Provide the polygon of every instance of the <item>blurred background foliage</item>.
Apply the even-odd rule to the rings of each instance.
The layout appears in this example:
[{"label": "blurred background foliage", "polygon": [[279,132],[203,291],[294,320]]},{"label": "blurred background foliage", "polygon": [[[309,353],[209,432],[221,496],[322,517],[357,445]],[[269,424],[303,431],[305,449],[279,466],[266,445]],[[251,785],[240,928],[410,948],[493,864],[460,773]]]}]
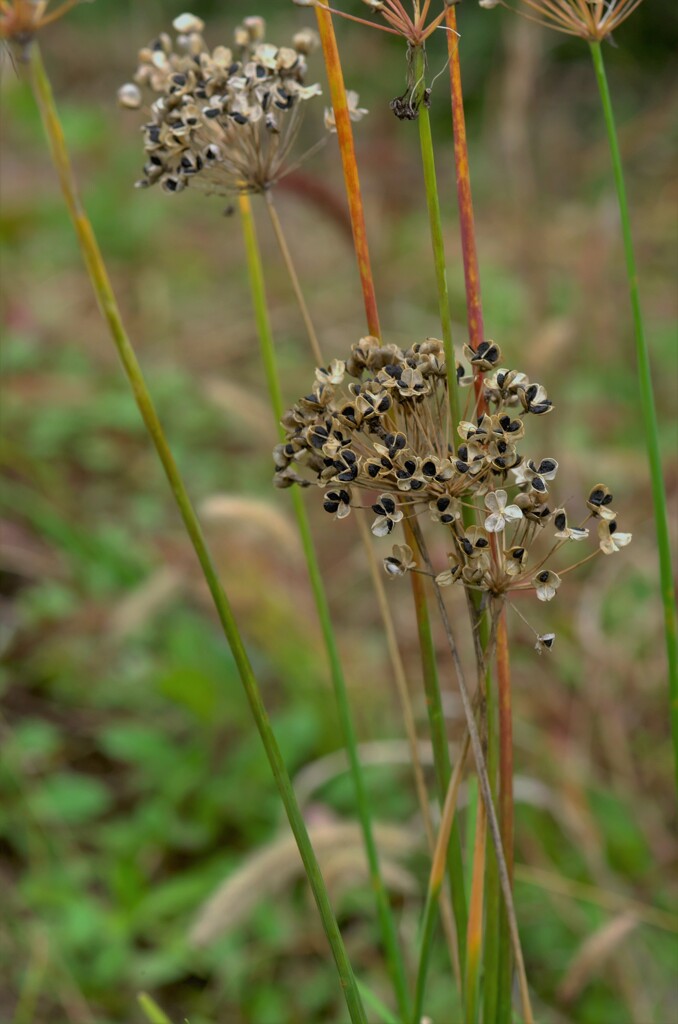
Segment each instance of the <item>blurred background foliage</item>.
[{"label": "blurred background foliage", "polygon": [[[0,1020],[17,1024],[133,1024],[141,1019],[135,993],[148,989],[175,1020],[196,1024],[296,1024],[344,1020],[320,928],[284,842],[273,870],[257,860],[263,847],[285,836],[281,813],[232,663],[87,285],[22,72],[2,54],[2,414],[0,512],[0,858],[4,911],[0,931]],[[553,606],[525,609],[536,627],[559,633],[553,657],[538,659],[522,622],[512,620],[517,771],[517,905],[540,1022],[667,1024],[676,1019],[675,818],[650,495],[638,419],[632,337],[606,145],[586,46],[466,1],[459,10],[487,328],[510,364],[545,382],[558,408],[544,423],[543,451],[560,459],[563,497],[606,479],[635,541],[622,555],[586,566]],[[259,367],[237,218],[224,216],[225,202],[186,192],[179,198],[131,189],[142,160],[137,118],[116,109],[115,89],[134,72],[136,51],[184,9],[183,2],[96,0],[54,27],[42,41],[86,200],[174,449],[199,504],[311,824],[319,839],[352,813],[351,793],[337,751],[340,741],[316,622],[285,494],[272,492],[270,453],[275,436]],[[628,21],[606,54],[621,126],[662,422],[670,497],[676,497],[676,79],[672,66],[678,35],[674,0],[651,0]],[[378,289],[388,338],[405,345],[439,331],[414,128],[394,120],[387,103],[405,87],[402,46],[379,32],[339,23],[348,81],[372,113],[357,129]],[[357,714],[378,820],[396,827],[382,835],[401,932],[413,952],[426,865],[396,703],[354,526],[330,524],[309,495]],[[333,139],[280,190],[279,204],[326,351],[340,358],[364,331]],[[358,848],[348,844],[322,860],[357,969],[383,997],[387,995]],[[306,392],[311,374],[299,317],[263,217],[270,297],[287,398]],[[465,339],[447,84],[443,74],[434,87],[433,106],[457,342]],[[225,43],[243,15],[263,13],[277,42],[312,18],[289,3],[203,2],[192,9],[208,19],[208,41]],[[390,591],[424,737],[424,717],[408,593],[395,582]],[[199,908],[226,877],[221,934],[198,949],[188,940]],[[431,981],[429,1010],[437,1024],[455,1024],[454,1000],[442,946]],[[453,683],[445,679],[450,737],[461,731]],[[303,127],[309,145],[321,134],[321,102]],[[444,71],[443,37],[429,46],[432,72]]]}]

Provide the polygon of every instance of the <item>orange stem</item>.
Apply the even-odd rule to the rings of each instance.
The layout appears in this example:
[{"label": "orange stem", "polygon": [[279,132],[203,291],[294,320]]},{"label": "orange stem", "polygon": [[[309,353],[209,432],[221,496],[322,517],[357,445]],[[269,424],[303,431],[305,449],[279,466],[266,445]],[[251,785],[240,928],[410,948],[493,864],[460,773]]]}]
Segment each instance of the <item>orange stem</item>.
[{"label": "orange stem", "polygon": [[341,156],[350,213],[353,236],[363,294],[368,330],[374,337],[381,338],[381,331],[370,259],[362,198],[351,122],[343,75],[332,16],[327,9],[326,0],[320,0],[315,9],[323,51]]}]

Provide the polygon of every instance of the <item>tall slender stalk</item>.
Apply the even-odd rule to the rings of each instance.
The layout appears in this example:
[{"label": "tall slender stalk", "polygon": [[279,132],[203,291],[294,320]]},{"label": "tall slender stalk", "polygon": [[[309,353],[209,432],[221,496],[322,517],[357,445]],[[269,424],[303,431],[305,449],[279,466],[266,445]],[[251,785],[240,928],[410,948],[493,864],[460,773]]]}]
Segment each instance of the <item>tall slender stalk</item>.
[{"label": "tall slender stalk", "polygon": [[483,906],[484,902],[487,818],[484,801],[480,800],[478,809],[475,838],[473,862],[472,885],[469,912],[467,948],[466,1005],[466,1024],[476,1024],[478,1013],[483,947]]},{"label": "tall slender stalk", "polygon": [[446,361],[449,404],[452,424],[457,424],[460,418],[456,364],[452,335],[452,329],[441,213],[430,119],[428,107],[424,99],[426,87],[426,58],[423,46],[408,49],[408,58],[411,62],[415,86],[413,102],[418,105],[418,120],[423,173],[428,211],[441,325]]},{"label": "tall slender stalk", "polygon": [[645,441],[648,455],[659,561],[670,696],[670,713],[677,785],[678,781],[678,630],[666,496],[663,476],[657,417],[650,359],[640,301],[637,270],[623,167],[610,91],[600,42],[591,40],[589,44],[601,99],[604,118],[607,130],[619,207],[630,298],[633,317],[638,376]]},{"label": "tall slender stalk", "polygon": [[320,0],[316,6],[316,15],[323,52],[341,157],[354,241],[354,245],[362,289],[368,330],[374,337],[381,337],[381,331],[371,264],[353,135],[341,63],[331,14],[324,7],[326,0]]},{"label": "tall slender stalk", "polygon": [[198,519],[167,441],[133,347],[124,327],[121,316],[93,229],[81,202],[51,87],[37,43],[33,42],[30,48],[31,83],[64,197],[92,285],[141,415],[164,470],[186,530],[199,562],[225,636],[233,654],[245,692],[306,871],[336,965],[351,1021],[355,1024],[366,1024],[366,1017],[353,973],[293,788],[261,697],[260,690],[225,592],[221,584]]},{"label": "tall slender stalk", "polygon": [[[498,614],[496,663],[497,670],[498,726],[499,750],[499,817],[500,829],[510,883],[513,887],[514,839],[513,767],[513,748],[510,663],[506,611],[504,606]],[[498,1022],[508,1022],[511,1018],[511,991],[512,963],[508,921],[504,905],[500,907],[499,924],[498,1005]]]},{"label": "tall slender stalk", "polygon": [[[409,747],[418,803],[429,850],[433,854],[435,840],[423,767],[420,756],[415,717],[403,662],[400,652],[395,626],[389,605],[383,580],[383,572],[377,560],[371,536],[363,516],[357,516],[357,523],[375,593],[384,631],[392,673],[399,699]],[[294,263],[274,201],[273,194],[270,190],[266,195],[267,205],[284,262],[300,306],[300,310],[307,329],[309,343],[318,365],[325,365],[326,361],[321,348]],[[454,972],[461,989],[461,974],[455,925],[449,903],[441,897],[441,916]]]},{"label": "tall slender stalk", "polygon": [[[484,321],[470,173],[456,13],[455,5],[449,5],[446,12],[455,166],[465,284],[467,316],[470,346],[475,350],[484,339]],[[508,865],[513,866],[512,754],[510,667],[505,613],[501,613],[497,626],[497,689],[489,673],[487,680],[487,753],[489,778],[493,797],[497,797],[496,780],[499,775],[500,826]],[[498,1019],[505,1019],[510,1012],[511,990],[510,951],[507,940],[508,922],[500,898],[498,867],[493,851],[489,851],[487,859],[485,900],[486,912],[483,1013],[485,1024],[496,1024]],[[481,373],[474,380],[479,412],[485,412]]]},{"label": "tall slender stalk", "polygon": [[415,993],[414,1024],[418,1024],[421,1018],[433,936],[437,915],[437,908],[445,877],[445,869],[449,854],[450,841],[456,824],[456,810],[459,791],[469,747],[469,735],[467,731],[462,742],[455,769],[450,777],[441,812],[441,820],[428,882],[425,906],[420,929],[420,942],[417,977]]},{"label": "tall slender stalk", "polygon": [[[440,588],[434,584],[435,597],[447,638],[449,650],[455,670],[478,777],[481,795],[487,813],[488,827],[497,859],[500,884],[508,919],[510,936],[516,964],[525,1024],[534,1024],[527,980],[508,869],[503,847],[498,817],[494,806],[486,762],[469,692],[450,620]],[[414,530],[418,546],[428,570],[433,577],[433,569],[419,525],[415,523]]]},{"label": "tall slender stalk", "polygon": [[[423,677],[439,799],[442,809],[449,786],[452,772],[440,687],[436,655],[433,641],[427,600],[422,578],[416,573],[410,573],[417,626]],[[452,823],[451,837],[446,849],[448,876],[457,932],[459,971],[458,983],[462,995],[466,953],[467,912],[461,841],[457,820]],[[405,538],[414,551],[420,551],[417,535],[405,521]]]},{"label": "tall slender stalk", "polygon": [[[302,495],[296,486],[291,491],[293,506],[330,667],[331,676],[355,791],[357,811],[363,833],[371,881],[375,896],[382,940],[401,1015],[406,1020],[409,1013],[409,996],[404,965],[389,901],[381,872],[373,832],[369,805],[345,680],[323,580]],[[262,265],[250,200],[247,195],[240,195],[239,202],[250,282],[263,363],[273,412],[278,422],[283,418],[284,408],[265,291]]]}]

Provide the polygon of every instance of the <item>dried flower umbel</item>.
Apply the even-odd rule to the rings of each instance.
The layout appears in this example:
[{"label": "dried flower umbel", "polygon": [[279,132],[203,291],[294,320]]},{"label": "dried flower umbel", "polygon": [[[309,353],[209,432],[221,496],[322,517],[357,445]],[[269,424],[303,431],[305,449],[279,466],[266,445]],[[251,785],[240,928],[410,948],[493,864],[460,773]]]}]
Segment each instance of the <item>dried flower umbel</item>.
[{"label": "dried flower umbel", "polygon": [[[588,513],[580,524],[569,525],[566,510],[549,506],[549,485],[557,474],[558,463],[552,458],[531,459],[519,450],[529,420],[549,413],[553,407],[544,387],[519,371],[497,368],[502,356],[496,344],[486,341],[475,350],[465,349],[473,367],[486,373],[481,392],[489,412],[476,415],[472,407],[479,399],[461,365],[457,367],[457,379],[468,395],[465,418],[451,429],[443,342],[431,338],[405,351],[367,336],[354,346],[348,359],[317,370],[314,386],[283,418],[286,440],[275,448],[276,482],[281,487],[314,481],[325,490],[324,509],[338,520],[347,517],[353,507],[370,508],[375,515],[371,531],[378,537],[389,536],[401,521],[422,515],[446,530],[450,541],[449,566],[434,575],[439,587],[457,583],[500,599],[511,592],[532,590],[542,602],[553,600],[566,573],[600,552],[611,554],[630,541],[630,534],[619,533],[608,487],[597,483],[585,498]],[[598,548],[588,556],[562,568],[557,556],[565,548],[589,537],[589,520],[598,519]],[[416,570],[409,547],[397,546],[383,564],[391,578]],[[464,526],[463,507],[479,512],[480,525]],[[538,642],[538,651],[549,649],[554,639],[549,635]],[[364,503],[358,502],[358,492],[366,494]]]},{"label": "dried flower umbel", "polygon": [[633,13],[644,0],[479,0],[480,6],[489,9],[500,6],[513,10],[538,23],[567,34],[580,37],[588,41],[600,41],[608,37],[616,29]]},{"label": "dried flower umbel", "polygon": [[141,107],[145,88],[156,96],[150,110],[150,120],[144,126],[144,144],[147,160],[138,188],[159,184],[166,192],[177,193],[189,185],[217,194],[264,192],[291,169],[288,161],[300,127],[305,102],[321,93],[319,84],[306,85],[306,55],[316,46],[316,34],[306,29],[296,34],[291,46],[278,47],[265,41],[266,24],[261,17],[248,17],[235,31],[233,45],[208,49],[203,37],[204,22],[192,14],[183,14],[172,23],[177,35],[175,42],[165,33],[139,53],[139,63],[134,82],[123,86],[118,93],[120,105],[134,109]]},{"label": "dried flower umbel", "polygon": [[8,40],[23,46],[27,45],[37,32],[60,18],[76,5],[89,0],[66,0],[50,10],[50,0],[0,0],[0,40]]},{"label": "dried flower umbel", "polygon": [[294,0],[297,6],[312,7],[319,6],[324,7],[332,13],[348,19],[404,38],[413,46],[421,46],[443,24],[446,14],[446,9],[450,0],[445,0],[442,11],[427,22],[432,0],[412,0],[410,14],[402,0],[363,0],[364,4],[373,12],[379,15],[386,24],[381,24],[357,17],[334,7],[322,0]]}]

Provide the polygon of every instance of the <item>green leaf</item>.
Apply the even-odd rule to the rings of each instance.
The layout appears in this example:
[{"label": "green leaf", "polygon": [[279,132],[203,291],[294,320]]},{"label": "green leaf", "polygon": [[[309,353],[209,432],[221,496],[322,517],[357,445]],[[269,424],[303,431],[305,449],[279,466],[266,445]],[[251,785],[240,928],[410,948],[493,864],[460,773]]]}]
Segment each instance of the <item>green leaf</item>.
[{"label": "green leaf", "polygon": [[31,811],[42,823],[63,824],[73,826],[88,823],[103,815],[112,805],[112,796],[104,783],[93,777],[73,772],[64,771],[46,778],[36,788],[30,797]]},{"label": "green leaf", "polygon": [[217,709],[219,696],[215,680],[205,672],[198,668],[186,666],[176,668],[166,674],[159,682],[159,691],[171,701],[186,708],[200,721],[207,722],[212,720]]}]

